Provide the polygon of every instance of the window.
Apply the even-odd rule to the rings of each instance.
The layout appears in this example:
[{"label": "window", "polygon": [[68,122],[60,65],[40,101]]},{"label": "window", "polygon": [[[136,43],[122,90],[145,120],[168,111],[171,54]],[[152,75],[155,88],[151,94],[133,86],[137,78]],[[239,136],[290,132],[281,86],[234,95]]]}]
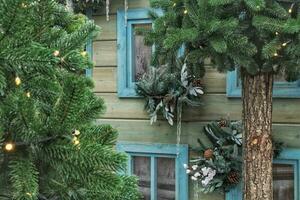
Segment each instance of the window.
[{"label": "window", "polygon": [[[273,97],[282,98],[300,98],[300,80],[293,82],[289,82],[285,81],[283,77],[281,75],[277,75],[274,79],[275,79],[273,95]],[[236,71],[228,72],[227,79],[227,96],[230,97],[241,97],[241,82],[239,76],[238,70],[234,70]]]},{"label": "window", "polygon": [[122,143],[117,143],[117,150],[128,153],[128,174],[138,176],[139,180],[139,187],[143,196],[143,200],[188,200],[188,177],[182,164],[188,163],[188,149],[187,145],[183,145],[155,144],[144,144]]},{"label": "window", "polygon": [[[300,191],[299,187],[300,181],[300,150],[290,149],[285,149],[281,154],[279,158],[274,161],[273,168],[273,188],[274,200],[298,200],[300,197]],[[236,187],[226,194],[226,200],[242,200],[242,190],[240,185]]]},{"label": "window", "polygon": [[117,17],[117,26],[118,60],[118,97],[137,97],[135,89],[135,83],[147,70],[148,65],[149,67],[152,51],[152,47],[144,45],[144,36],[135,34],[135,30],[138,28],[152,28],[151,20],[149,18],[147,9],[135,9],[131,10],[128,10],[127,14],[125,14],[124,10],[118,10]]}]

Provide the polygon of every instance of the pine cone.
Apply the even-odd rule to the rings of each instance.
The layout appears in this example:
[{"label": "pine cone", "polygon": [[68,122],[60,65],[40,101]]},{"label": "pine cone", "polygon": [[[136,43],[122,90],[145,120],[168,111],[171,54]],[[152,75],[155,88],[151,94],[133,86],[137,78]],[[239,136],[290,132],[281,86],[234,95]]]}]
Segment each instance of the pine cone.
[{"label": "pine cone", "polygon": [[209,159],[213,158],[213,153],[214,153],[212,149],[208,149],[204,151],[204,158],[208,160]]},{"label": "pine cone", "polygon": [[226,127],[227,125],[227,120],[225,119],[221,119],[218,123],[219,126],[222,127]]},{"label": "pine cone", "polygon": [[194,81],[193,79],[192,85],[195,87],[202,87],[203,86],[202,81],[201,79],[195,79]]},{"label": "pine cone", "polygon": [[229,173],[227,177],[228,182],[231,184],[238,184],[240,180],[240,174],[236,171],[233,171],[229,172]]}]

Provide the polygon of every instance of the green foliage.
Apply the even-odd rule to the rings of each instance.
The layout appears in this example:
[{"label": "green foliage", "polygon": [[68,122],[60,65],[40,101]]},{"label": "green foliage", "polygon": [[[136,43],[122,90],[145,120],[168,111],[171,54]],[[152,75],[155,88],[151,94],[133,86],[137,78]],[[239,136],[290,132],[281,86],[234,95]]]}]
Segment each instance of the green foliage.
[{"label": "green foliage", "polygon": [[10,168],[10,174],[12,185],[13,190],[15,191],[13,194],[12,198],[18,200],[28,199],[28,200],[32,199],[36,199],[38,195],[38,172],[36,168],[31,159],[21,159],[17,160],[11,161]]},{"label": "green foliage", "polygon": [[[96,10],[102,8],[104,4],[105,0],[72,0],[72,1],[74,5],[74,11],[77,12],[85,12],[86,10],[92,8],[90,9]],[[66,4],[66,1],[68,0],[58,0],[59,3]]]},{"label": "green foliage", "polygon": [[82,15],[73,15],[55,1],[15,0],[8,1],[0,0],[0,58],[1,62],[0,77],[0,199],[19,200],[55,199],[66,200],[93,200],[97,199],[116,200],[126,199],[135,200],[139,199],[136,178],[118,174],[126,168],[126,156],[116,151],[114,147],[118,133],[110,125],[96,125],[94,122],[105,109],[104,102],[93,93],[93,83],[91,79],[84,76],[85,68],[92,68],[92,63],[84,50],[87,41],[99,32],[99,28],[92,22]]},{"label": "green foliage", "polygon": [[170,125],[175,124],[173,119],[176,114],[176,110],[180,116],[181,108],[182,104],[185,103],[192,106],[200,106],[199,98],[203,93],[202,86],[196,85],[193,81],[193,77],[189,73],[186,68],[186,64],[183,64],[182,68],[177,69],[172,71],[172,67],[167,65],[158,67],[151,67],[148,73],[145,74],[140,81],[136,84],[137,88],[137,93],[142,96],[146,98],[146,102],[145,107],[150,116],[150,120],[151,124],[157,121],[158,115],[159,113],[163,115]]},{"label": "green foliage", "polygon": [[[151,4],[153,8],[160,8],[165,11],[163,16],[159,16],[153,15],[154,22],[153,31],[147,34],[146,41],[150,44],[155,44],[155,50],[153,62],[155,66],[163,65],[167,63],[175,63],[177,51],[176,50],[183,45],[185,46],[185,52],[183,57],[186,58],[187,67],[193,69],[197,68],[204,73],[204,59],[211,58],[216,67],[221,71],[225,71],[232,70],[236,68],[244,68],[244,71],[254,75],[258,73],[284,71],[287,80],[293,81],[299,78],[299,67],[300,59],[299,54],[294,50],[299,48],[300,42],[299,38],[300,32],[300,26],[299,3],[286,3],[283,5],[276,1],[262,0],[156,0],[152,0]],[[198,59],[194,59],[196,54]]]},{"label": "green foliage", "polygon": [[[237,185],[241,181],[242,163],[242,125],[241,121],[231,121],[227,119],[223,119],[217,122],[213,122],[208,124],[204,127],[202,139],[198,139],[199,148],[194,149],[199,152],[199,156],[191,160],[190,167],[186,166],[187,171],[193,181],[198,181],[201,187],[200,190],[205,193],[214,192],[212,191],[219,190],[225,192]],[[278,157],[282,150],[283,144],[275,141],[273,141],[274,145],[274,158]]]},{"label": "green foliage", "polygon": [[[229,120],[222,120],[218,122],[213,122],[204,127],[204,133],[210,141],[210,145],[205,145],[199,138],[198,141],[200,145],[199,152],[199,157],[195,158],[191,162],[192,167],[189,167],[190,173],[189,173],[194,181],[199,181],[201,186],[201,191],[205,193],[212,192],[216,190],[227,191],[231,188],[238,184],[241,179],[242,163],[241,149],[242,141],[242,131],[240,122],[232,122]],[[210,175],[204,172],[208,170],[212,174]]]}]

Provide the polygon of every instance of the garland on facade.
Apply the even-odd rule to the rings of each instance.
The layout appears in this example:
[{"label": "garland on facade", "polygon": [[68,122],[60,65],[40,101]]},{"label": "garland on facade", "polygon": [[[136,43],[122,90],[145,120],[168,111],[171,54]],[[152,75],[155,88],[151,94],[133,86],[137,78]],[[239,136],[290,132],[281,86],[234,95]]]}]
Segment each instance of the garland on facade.
[{"label": "garland on facade", "polygon": [[192,106],[198,106],[202,104],[199,101],[200,96],[204,93],[201,84],[201,80],[195,79],[188,71],[185,63],[181,64],[177,63],[179,67],[169,66],[171,65],[165,65],[158,67],[150,67],[150,70],[141,78],[137,84],[137,92],[140,96],[145,97],[145,108],[149,114],[151,124],[157,121],[158,115],[162,114],[165,119],[167,120],[170,125],[174,125],[174,117],[177,110],[177,117],[180,118],[181,114],[182,105],[185,103]]},{"label": "garland on facade", "polygon": [[[206,193],[212,192],[216,190],[227,191],[238,184],[241,180],[242,164],[242,123],[239,121],[232,122],[232,121],[223,119],[217,122],[213,122],[204,127],[204,132],[211,144],[207,145],[200,139],[197,140],[200,145],[199,152],[199,156],[190,162],[190,166],[184,164],[187,174],[189,174],[192,180],[200,184],[200,191]],[[282,148],[282,143],[278,143],[273,141],[275,146],[274,151],[274,157],[278,157]]]}]

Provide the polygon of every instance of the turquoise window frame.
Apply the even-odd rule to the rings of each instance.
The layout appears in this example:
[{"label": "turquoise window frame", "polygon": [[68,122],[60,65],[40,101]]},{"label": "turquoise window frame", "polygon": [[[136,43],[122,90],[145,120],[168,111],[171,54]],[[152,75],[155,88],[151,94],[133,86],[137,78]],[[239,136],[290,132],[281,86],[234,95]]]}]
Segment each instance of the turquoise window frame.
[{"label": "turquoise window frame", "polygon": [[[300,98],[300,80],[293,82],[275,82],[274,84],[273,97],[278,98]],[[241,82],[239,78],[238,77],[238,72],[239,71],[236,70],[229,72],[227,74],[227,84],[226,89],[227,97],[232,98],[240,98],[241,96]]]},{"label": "turquoise window frame", "polygon": [[[86,51],[88,54],[90,59],[93,59],[93,39],[91,38],[89,38],[87,43],[86,46]],[[87,17],[91,20],[92,20],[92,13],[93,13],[92,9],[87,9],[86,14]],[[85,75],[88,77],[92,77],[92,69],[86,69],[85,71]]]},{"label": "turquoise window frame", "polygon": [[[295,172],[294,176],[295,195],[294,193],[295,200],[300,200],[300,149],[284,149],[281,153],[279,157],[275,160],[274,159],[274,163],[286,164],[290,164],[294,166]],[[226,200],[242,200],[242,190],[241,185],[238,185],[238,186],[232,189],[228,192],[226,194]]]},{"label": "turquoise window frame", "polygon": [[188,200],[188,176],[184,168],[184,164],[188,164],[188,145],[182,144],[178,145],[174,144],[153,144],[139,143],[139,144],[127,142],[119,142],[116,147],[118,151],[127,153],[128,159],[127,174],[132,175],[132,169],[133,171],[132,162],[132,156],[145,156],[150,157],[151,161],[151,200],[157,200],[157,190],[156,186],[157,182],[156,177],[157,170],[157,166],[156,157],[165,157],[174,158],[176,163],[175,167],[176,171],[175,178],[176,176],[176,200]]},{"label": "turquoise window frame", "polygon": [[[129,9],[126,14],[122,8],[117,11],[117,49],[118,53],[117,55],[118,59],[117,63],[118,67],[118,97],[139,97],[136,92],[135,88],[135,84],[132,79],[132,74],[133,56],[134,58],[132,44],[133,46],[133,35],[134,37],[133,25],[138,24],[151,24],[152,20],[149,17],[149,9]],[[125,21],[126,18],[126,23]]]}]

